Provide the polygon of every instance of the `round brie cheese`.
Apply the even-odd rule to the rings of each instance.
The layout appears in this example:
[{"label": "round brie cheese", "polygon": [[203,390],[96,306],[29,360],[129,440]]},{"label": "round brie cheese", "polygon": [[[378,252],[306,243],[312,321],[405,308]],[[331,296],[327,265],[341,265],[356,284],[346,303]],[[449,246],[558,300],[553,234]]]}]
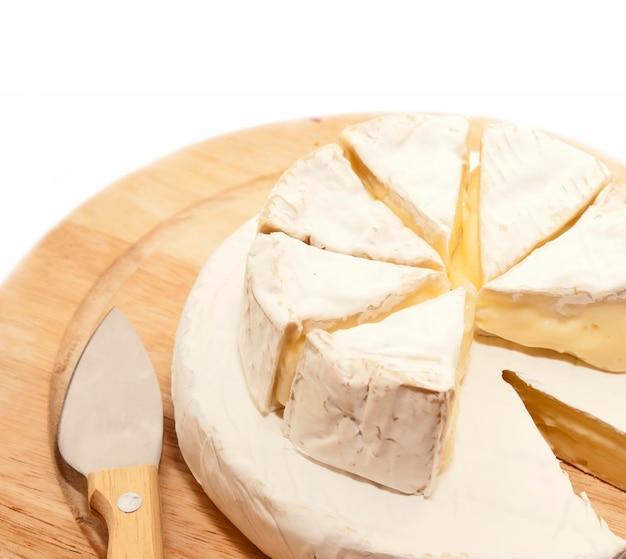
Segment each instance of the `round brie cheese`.
[{"label": "round brie cheese", "polygon": [[[612,558],[626,546],[596,515],[586,498],[575,495],[568,480],[513,389],[500,378],[509,351],[483,341],[473,344],[461,396],[454,456],[449,468],[440,475],[432,497],[401,494],[344,472],[324,467],[297,451],[284,435],[281,413],[260,414],[248,393],[238,351],[239,328],[243,311],[245,261],[257,227],[251,221],[218,248],[202,270],[186,304],[176,336],[172,369],[172,392],[179,445],[188,466],[209,497],[245,536],[271,558],[343,558],[347,557],[520,559],[544,557],[553,559]],[[521,355],[524,366],[532,365],[532,357]]]},{"label": "round brie cheese", "polygon": [[[617,244],[610,239],[613,226],[623,230],[624,189],[607,188],[579,223],[563,234],[611,178],[611,171],[591,155],[541,133],[507,124],[485,127],[480,161],[468,178],[470,121],[458,116],[395,115],[345,129],[337,144],[323,147],[297,163],[281,177],[261,213],[225,241],[203,267],[185,305],[176,336],[172,368],[172,393],[179,446],[188,466],[209,497],[245,536],[272,558],[551,559],[614,559],[626,546],[596,514],[585,495],[577,495],[514,388],[502,379],[502,370],[524,371],[559,370],[555,378],[578,377],[579,362],[543,349],[528,349],[505,341],[499,329],[515,330],[519,285],[547,278],[549,294],[566,287],[570,297],[579,295],[581,263],[571,260],[579,241],[600,227],[612,259]],[[472,292],[479,287],[477,326],[502,337],[474,336],[471,348],[467,314],[452,324],[451,311],[441,311],[433,327],[422,321],[423,347],[401,332],[404,311],[419,317],[418,304],[460,285]],[[427,415],[433,426],[421,425],[412,432],[406,420],[383,430],[378,427],[403,415],[396,402],[422,409],[436,395]],[[582,327],[567,347],[529,342],[520,334],[521,344],[564,351],[589,337]],[[415,452],[411,447],[418,438],[424,475],[414,482]],[[325,216],[335,222],[351,208],[360,213],[324,229]],[[626,285],[621,258],[613,267],[618,286]],[[576,284],[559,286],[559,276],[571,269]],[[387,473],[392,456],[404,478]],[[553,273],[545,268],[565,257],[565,265]],[[508,300],[498,303],[493,294],[499,288]],[[372,390],[373,370],[382,380]],[[442,257],[421,242],[421,234]],[[363,417],[375,418],[364,431]],[[383,356],[376,346],[383,336]]]}]

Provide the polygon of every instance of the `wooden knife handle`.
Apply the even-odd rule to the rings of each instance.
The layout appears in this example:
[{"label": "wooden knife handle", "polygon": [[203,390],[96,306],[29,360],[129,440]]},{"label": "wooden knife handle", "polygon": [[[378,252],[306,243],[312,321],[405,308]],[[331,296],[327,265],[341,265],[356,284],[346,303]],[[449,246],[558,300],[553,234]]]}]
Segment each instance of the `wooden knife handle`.
[{"label": "wooden knife handle", "polygon": [[88,497],[90,506],[102,516],[108,528],[109,535],[107,559],[164,559],[158,474],[156,465],[141,465],[90,473],[88,477]]}]

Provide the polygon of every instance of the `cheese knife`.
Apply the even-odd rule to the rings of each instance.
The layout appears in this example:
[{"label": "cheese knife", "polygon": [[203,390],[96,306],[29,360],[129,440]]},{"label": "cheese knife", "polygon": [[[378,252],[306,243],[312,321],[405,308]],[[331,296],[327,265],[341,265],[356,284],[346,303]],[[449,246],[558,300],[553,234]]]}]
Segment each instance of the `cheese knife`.
[{"label": "cheese knife", "polygon": [[88,503],[105,521],[109,534],[107,558],[163,559],[163,549],[158,474],[163,435],[163,411],[160,390],[153,366],[136,332],[120,310],[114,306],[108,313],[94,332],[81,355],[68,386],[59,421],[58,446],[63,459],[72,467],[88,478]]}]

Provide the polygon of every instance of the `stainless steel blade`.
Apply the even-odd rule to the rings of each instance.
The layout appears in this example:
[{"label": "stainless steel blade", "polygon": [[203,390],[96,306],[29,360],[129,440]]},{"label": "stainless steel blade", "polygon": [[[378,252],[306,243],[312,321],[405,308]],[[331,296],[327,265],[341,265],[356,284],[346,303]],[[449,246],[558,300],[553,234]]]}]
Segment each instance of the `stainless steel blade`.
[{"label": "stainless steel blade", "polygon": [[80,358],[67,391],[59,423],[58,444],[61,455],[74,468],[86,476],[92,472],[142,464],[158,464],[161,456],[163,432],[163,413],[161,395],[154,368],[138,336],[121,311],[114,307],[106,316],[91,337]]}]

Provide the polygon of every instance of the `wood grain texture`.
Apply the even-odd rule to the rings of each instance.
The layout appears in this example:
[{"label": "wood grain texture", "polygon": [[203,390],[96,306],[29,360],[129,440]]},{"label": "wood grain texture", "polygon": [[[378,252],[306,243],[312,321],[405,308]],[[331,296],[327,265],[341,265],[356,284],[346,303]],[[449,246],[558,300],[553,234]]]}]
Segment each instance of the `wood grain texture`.
[{"label": "wood grain texture", "polygon": [[[72,213],[40,242],[0,288],[0,524],[0,557],[13,558],[68,557],[105,557],[107,536],[103,521],[88,509],[86,479],[63,463],[56,446],[58,415],[69,378],[88,337],[111,306],[118,306],[137,330],[154,364],[159,379],[164,405],[164,446],[159,476],[162,504],[163,532],[166,557],[195,558],[210,556],[263,557],[213,505],[190,474],[177,446],[170,393],[170,365],[174,336],[183,305],[202,265],[220,243],[259,210],[271,187],[287,166],[319,145],[335,140],[343,126],[365,119],[371,115],[352,115],[275,124],[231,134],[190,146],[118,181]],[[586,491],[596,509],[616,532],[626,537],[626,494],[564,465],[577,489]],[[478,147],[480,129],[486,119],[473,119],[472,147]],[[626,166],[604,159],[621,180],[626,180]]]},{"label": "wood grain texture", "polygon": [[[108,540],[107,559],[163,559],[164,557],[158,472],[156,466],[152,464],[132,466],[90,473],[88,477],[88,499],[93,509],[99,513],[106,523],[109,535]],[[132,510],[126,510],[120,499],[129,494],[134,495]]]}]

